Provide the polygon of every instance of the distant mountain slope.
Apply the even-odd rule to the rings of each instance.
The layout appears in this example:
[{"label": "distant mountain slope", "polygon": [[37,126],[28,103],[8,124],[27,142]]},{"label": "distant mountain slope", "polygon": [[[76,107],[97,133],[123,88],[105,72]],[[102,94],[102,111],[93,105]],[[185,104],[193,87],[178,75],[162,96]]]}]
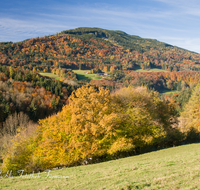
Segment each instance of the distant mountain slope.
[{"label": "distant mountain slope", "polygon": [[108,30],[97,28],[78,28],[76,29],[63,31],[56,35],[48,36],[26,40],[18,43],[0,43],[0,65],[23,66],[30,69],[35,68],[35,69],[49,71],[53,68],[57,67],[75,69],[86,69],[99,68],[104,71],[121,70],[134,70],[137,68],[147,69],[154,68],[160,68],[171,71],[188,70],[200,70],[200,55],[174,46],[151,39],[145,39],[138,36],[130,35],[126,34],[125,32]]},{"label": "distant mountain slope", "polygon": [[131,51],[135,50],[140,52],[144,52],[151,49],[152,48],[156,49],[158,46],[164,48],[169,46],[173,47],[171,45],[152,39],[145,39],[135,35],[129,35],[122,31],[118,31],[108,30],[97,28],[75,28],[77,29],[63,31],[59,34],[70,34],[79,35],[90,34],[94,34],[98,37],[103,38],[107,38],[118,43],[120,45],[131,50]]}]

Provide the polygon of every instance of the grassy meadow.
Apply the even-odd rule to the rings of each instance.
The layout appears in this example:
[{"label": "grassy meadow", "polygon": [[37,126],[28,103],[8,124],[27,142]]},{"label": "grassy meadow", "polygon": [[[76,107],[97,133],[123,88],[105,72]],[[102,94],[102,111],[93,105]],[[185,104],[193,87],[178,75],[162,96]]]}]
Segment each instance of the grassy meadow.
[{"label": "grassy meadow", "polygon": [[89,70],[73,70],[73,72],[75,72],[78,76],[77,75],[79,81],[80,80],[85,80],[89,82],[91,80],[99,80],[102,78],[100,77],[95,74],[86,74],[86,73],[91,71]]},{"label": "grassy meadow", "polygon": [[58,75],[51,73],[41,73],[43,72],[39,73],[40,75],[49,77],[54,78],[58,80],[60,80],[60,77]]},{"label": "grassy meadow", "polygon": [[172,95],[176,93],[180,93],[180,91],[176,90],[167,91],[166,89],[166,91],[162,91],[161,94],[170,95]]},{"label": "grassy meadow", "polygon": [[6,190],[16,189],[19,190],[37,189],[44,190],[49,189],[82,190],[86,190],[121,189],[166,189],[199,189],[200,185],[200,144],[196,144],[184,145],[139,155],[111,161],[96,164],[73,167],[37,174],[29,175],[21,177],[6,178],[0,179],[0,190]]}]

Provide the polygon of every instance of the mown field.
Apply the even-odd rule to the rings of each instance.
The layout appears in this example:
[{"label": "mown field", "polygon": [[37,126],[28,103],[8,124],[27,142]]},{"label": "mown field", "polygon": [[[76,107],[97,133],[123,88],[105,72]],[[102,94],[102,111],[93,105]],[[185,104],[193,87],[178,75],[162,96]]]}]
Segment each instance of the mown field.
[{"label": "mown field", "polygon": [[166,91],[168,90],[165,91],[164,89],[161,93],[161,94],[172,95],[176,93],[180,93],[180,91],[176,90]]},{"label": "mown field", "polygon": [[54,78],[58,80],[60,80],[60,77],[58,75],[51,73],[42,73],[42,72],[38,74],[49,77]]},{"label": "mown field", "polygon": [[79,81],[80,80],[85,80],[89,82],[91,80],[99,80],[102,78],[100,77],[95,74],[86,74],[91,71],[89,70],[73,70],[73,72],[75,72],[78,76],[77,75]]},{"label": "mown field", "polygon": [[199,189],[200,185],[200,144],[196,144],[184,145],[177,147],[170,148],[144,154],[126,158],[111,161],[97,164],[87,165],[56,170],[39,174],[28,175],[23,177],[6,178],[0,179],[0,190],[6,190],[15,189],[19,190],[38,189],[42,190],[49,189],[83,190],[112,189],[166,189]]}]

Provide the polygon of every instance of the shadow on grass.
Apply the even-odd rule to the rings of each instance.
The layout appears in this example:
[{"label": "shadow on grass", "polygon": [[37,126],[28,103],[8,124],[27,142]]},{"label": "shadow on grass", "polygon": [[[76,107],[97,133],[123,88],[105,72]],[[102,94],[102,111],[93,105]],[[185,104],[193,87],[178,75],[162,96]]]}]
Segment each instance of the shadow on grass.
[{"label": "shadow on grass", "polygon": [[174,93],[178,93],[181,92],[177,90],[173,90],[163,89],[165,90],[160,90],[159,92],[160,94],[173,95]]},{"label": "shadow on grass", "polygon": [[77,79],[80,80],[84,80],[88,82],[92,81],[91,80],[91,78],[87,77],[86,76],[81,74],[77,74]]}]

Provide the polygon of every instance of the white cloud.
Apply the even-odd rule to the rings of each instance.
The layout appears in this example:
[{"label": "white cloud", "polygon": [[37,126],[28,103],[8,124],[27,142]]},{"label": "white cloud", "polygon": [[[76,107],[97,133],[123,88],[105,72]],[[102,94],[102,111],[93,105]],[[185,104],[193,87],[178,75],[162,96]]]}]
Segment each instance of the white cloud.
[{"label": "white cloud", "polygon": [[48,7],[48,12],[26,12],[27,17],[21,18],[14,15],[9,15],[9,17],[3,16],[0,12],[0,41],[19,41],[34,37],[57,33],[63,30],[72,29],[78,27],[96,27],[115,30],[122,30],[128,34],[137,35],[147,38],[153,38],[170,44],[179,46],[194,51],[200,52],[200,48],[198,36],[199,27],[194,23],[199,21],[200,11],[199,13],[200,3],[195,0],[191,0],[196,4],[192,5],[191,1],[182,0],[153,0],[168,5],[167,8],[163,7],[156,7],[158,8],[151,7],[147,10],[140,9],[136,9],[133,7],[125,7],[111,6],[107,4],[96,4],[85,6],[81,5],[81,6],[58,5],[53,7]]},{"label": "white cloud", "polygon": [[1,42],[6,41],[15,41],[13,42],[24,40],[28,38],[32,38],[34,37],[46,35],[58,32],[62,29],[66,27],[66,25],[59,24],[54,23],[50,23],[43,21],[27,21],[15,19],[5,18],[1,18],[0,21],[0,40]]}]

